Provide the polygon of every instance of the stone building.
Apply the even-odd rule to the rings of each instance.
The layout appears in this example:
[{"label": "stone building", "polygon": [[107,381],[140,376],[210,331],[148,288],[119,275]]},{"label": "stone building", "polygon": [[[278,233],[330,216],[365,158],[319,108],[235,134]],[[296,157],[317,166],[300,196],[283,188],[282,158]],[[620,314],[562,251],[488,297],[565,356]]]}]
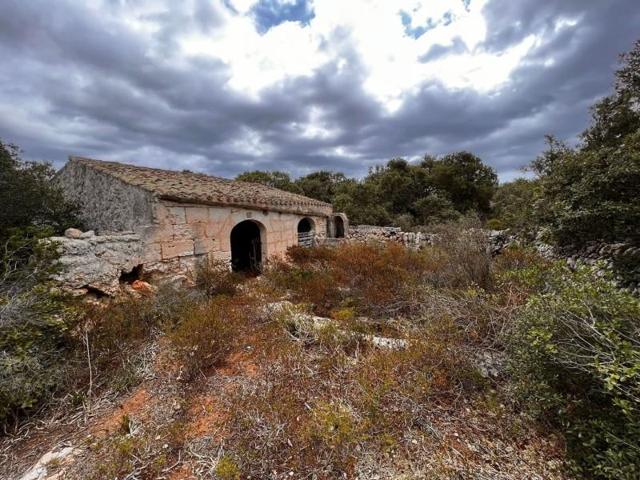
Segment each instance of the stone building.
[{"label": "stone building", "polygon": [[342,214],[334,213],[331,205],[314,199],[258,184],[231,180],[187,171],[170,171],[70,156],[69,162],[57,173],[56,181],[62,186],[66,196],[81,206],[85,225],[94,231],[72,234],[57,239],[62,245],[63,253],[62,262],[67,266],[68,278],[78,277],[74,287],[92,287],[92,272],[98,270],[102,279],[115,286],[121,273],[152,272],[187,272],[198,259],[208,255],[228,261],[234,270],[259,272],[265,259],[284,255],[288,247],[300,244],[309,245],[321,238],[346,236],[349,220]]}]

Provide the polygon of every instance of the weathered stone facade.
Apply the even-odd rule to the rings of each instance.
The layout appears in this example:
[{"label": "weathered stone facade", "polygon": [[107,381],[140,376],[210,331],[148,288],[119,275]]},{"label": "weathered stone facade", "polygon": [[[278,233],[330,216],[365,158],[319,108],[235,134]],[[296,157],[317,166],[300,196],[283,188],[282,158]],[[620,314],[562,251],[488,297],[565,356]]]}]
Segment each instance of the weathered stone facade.
[{"label": "weathered stone facade", "polygon": [[111,293],[117,282],[119,274],[141,264],[146,274],[188,273],[199,259],[207,255],[232,262],[240,246],[232,244],[232,232],[236,226],[248,222],[255,226],[256,236],[252,244],[258,248],[258,262],[284,255],[290,246],[297,245],[302,225],[317,238],[335,235],[337,230],[345,235],[349,220],[342,214],[335,214],[331,205],[299,195],[256,184],[234,181],[188,172],[175,172],[72,157],[56,177],[67,197],[81,205],[85,224],[98,234],[84,238],[56,238],[61,245],[63,264],[67,267],[63,283],[76,290],[84,285]]}]

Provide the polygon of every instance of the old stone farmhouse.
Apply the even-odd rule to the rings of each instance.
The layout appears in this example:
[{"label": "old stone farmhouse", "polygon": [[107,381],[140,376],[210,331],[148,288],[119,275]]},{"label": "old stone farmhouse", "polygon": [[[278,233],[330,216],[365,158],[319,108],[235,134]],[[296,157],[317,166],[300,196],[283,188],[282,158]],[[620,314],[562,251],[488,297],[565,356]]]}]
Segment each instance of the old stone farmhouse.
[{"label": "old stone farmhouse", "polygon": [[290,246],[301,244],[307,245],[326,237],[343,237],[348,227],[345,215],[334,213],[331,205],[314,199],[258,184],[237,181],[186,171],[170,171],[70,156],[69,162],[58,172],[56,180],[62,186],[67,197],[81,206],[85,225],[92,230],[87,232],[69,232],[65,237],[55,239],[62,244],[62,262],[67,268],[66,278],[73,288],[97,288],[108,291],[116,287],[123,275],[133,277],[142,273],[186,273],[205,255],[228,261],[233,270],[259,272],[265,259],[283,255]]}]

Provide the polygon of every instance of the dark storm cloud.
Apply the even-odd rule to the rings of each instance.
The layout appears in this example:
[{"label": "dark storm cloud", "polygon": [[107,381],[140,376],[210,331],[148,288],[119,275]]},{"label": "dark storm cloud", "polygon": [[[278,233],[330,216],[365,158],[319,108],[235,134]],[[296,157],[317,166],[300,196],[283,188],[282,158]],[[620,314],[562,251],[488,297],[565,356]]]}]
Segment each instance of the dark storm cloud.
[{"label": "dark storm cloud", "polygon": [[[478,49],[499,52],[535,33],[541,40],[496,94],[488,95],[471,90],[454,90],[432,81],[407,98],[402,107],[391,115],[362,89],[367,72],[342,31],[336,31],[331,46],[344,45],[337,60],[329,62],[309,76],[289,78],[265,90],[257,100],[227,88],[228,68],[220,62],[200,57],[180,58],[176,38],[185,31],[214,32],[223,20],[222,6],[199,0],[188,10],[183,2],[172,2],[171,10],[152,19],[158,25],[152,43],[126,26],[77,2],[8,0],[0,17],[0,55],[4,63],[0,75],[0,138],[22,145],[26,158],[51,160],[60,166],[71,153],[172,168],[188,168],[229,176],[248,169],[282,169],[297,174],[324,167],[359,176],[370,166],[396,156],[413,158],[427,152],[439,154],[464,148],[477,153],[508,179],[541,151],[545,132],[572,140],[588,123],[588,106],[610,90],[618,53],[629,49],[639,33],[640,11],[634,0],[552,2],[493,0],[484,9],[490,35]],[[305,137],[299,127],[308,121],[313,107],[333,133],[326,137]],[[455,41],[451,47],[433,46],[421,60],[429,61],[459,52],[463,45]],[[105,4],[106,12],[119,12],[136,1],[112,1]],[[557,28],[558,22],[567,19],[577,22],[573,27]]]}]

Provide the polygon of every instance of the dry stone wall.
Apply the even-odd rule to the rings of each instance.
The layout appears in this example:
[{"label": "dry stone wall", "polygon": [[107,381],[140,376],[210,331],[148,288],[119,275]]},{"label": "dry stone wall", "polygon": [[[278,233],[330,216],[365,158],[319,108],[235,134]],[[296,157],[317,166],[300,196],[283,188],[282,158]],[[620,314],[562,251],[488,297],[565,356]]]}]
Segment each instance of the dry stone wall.
[{"label": "dry stone wall", "polygon": [[138,235],[132,232],[126,232],[114,234],[96,235],[93,231],[81,232],[75,229],[68,229],[64,237],[53,237],[49,239],[58,245],[60,254],[59,261],[63,270],[55,277],[64,288],[79,293],[84,293],[93,290],[108,294],[113,294],[119,289],[119,279],[122,272],[129,272],[139,265],[143,250],[143,243]]}]

